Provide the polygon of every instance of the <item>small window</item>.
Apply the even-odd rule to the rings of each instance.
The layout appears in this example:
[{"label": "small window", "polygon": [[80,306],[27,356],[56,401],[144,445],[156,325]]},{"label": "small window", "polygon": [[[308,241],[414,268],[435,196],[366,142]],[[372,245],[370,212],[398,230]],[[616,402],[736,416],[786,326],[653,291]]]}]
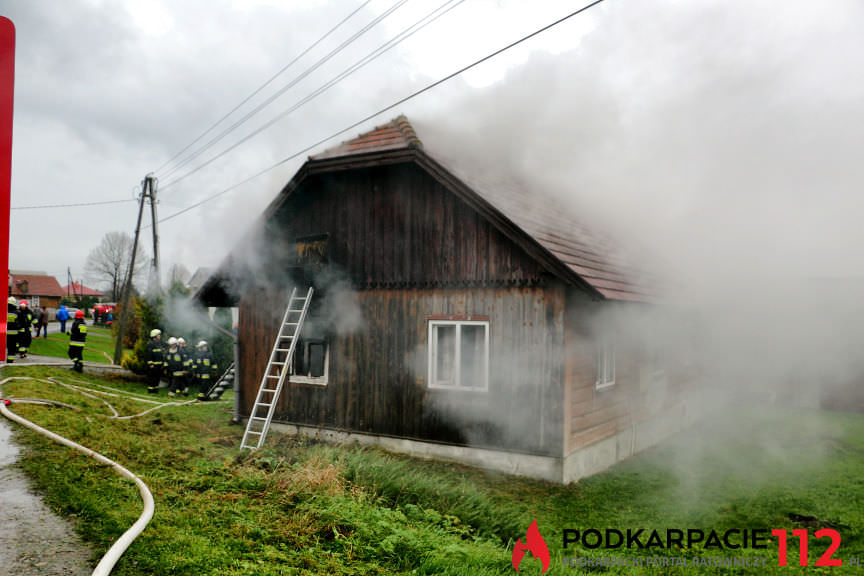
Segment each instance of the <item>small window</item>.
[{"label": "small window", "polygon": [[326,339],[302,338],[297,342],[293,357],[289,382],[325,385],[328,383],[329,353],[329,343]]},{"label": "small window", "polygon": [[436,321],[429,321],[429,375],[428,380],[430,388],[477,390],[484,391],[488,389],[489,358],[489,323],[481,321]]},{"label": "small window", "polygon": [[596,375],[595,388],[599,390],[615,385],[615,370],[616,354],[615,345],[613,341],[607,339],[602,342],[598,351],[597,358]]}]

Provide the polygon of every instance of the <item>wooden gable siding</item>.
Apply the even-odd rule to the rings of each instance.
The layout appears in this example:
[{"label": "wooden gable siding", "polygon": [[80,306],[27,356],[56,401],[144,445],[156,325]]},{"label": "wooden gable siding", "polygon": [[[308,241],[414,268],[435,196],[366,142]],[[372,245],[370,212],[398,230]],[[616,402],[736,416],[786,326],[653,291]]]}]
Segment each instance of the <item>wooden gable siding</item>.
[{"label": "wooden gable siding", "polygon": [[276,213],[275,221],[289,242],[298,237],[325,233],[330,235],[329,260],[345,269],[355,285],[377,287],[479,285],[486,283],[524,283],[537,281],[543,273],[542,267],[457,197],[413,164],[396,164],[341,172],[310,175]]},{"label": "wooden gable siding", "polygon": [[[563,437],[563,286],[542,271],[541,266],[444,187],[413,165],[395,165],[308,176],[273,216],[287,251],[297,238],[328,233],[329,269],[343,271],[353,284],[365,324],[359,331],[331,336],[328,386],[290,383],[281,398],[276,417],[280,421],[427,440],[505,448],[560,456]],[[490,389],[486,392],[429,390],[425,382],[428,315],[488,315],[490,323],[491,368]],[[241,411],[248,415],[268,359],[290,286],[282,286],[246,293],[240,303],[240,359],[243,388]],[[289,266],[287,259],[276,266]]]},{"label": "wooden gable siding", "polygon": [[[324,386],[289,383],[282,393],[276,416],[278,421],[434,441],[560,455],[563,441],[563,289],[558,284],[550,287],[512,288],[408,290],[365,290],[355,294],[365,322],[359,331],[332,337],[328,384]],[[488,316],[490,327],[490,381],[488,391],[459,391],[430,389],[427,384],[428,317],[444,316]],[[260,303],[270,296],[261,293],[252,306],[247,299],[241,307],[241,364],[254,368],[255,380],[244,379],[243,410],[248,415],[254,396],[254,391],[267,364],[266,354],[279,323]]]}]

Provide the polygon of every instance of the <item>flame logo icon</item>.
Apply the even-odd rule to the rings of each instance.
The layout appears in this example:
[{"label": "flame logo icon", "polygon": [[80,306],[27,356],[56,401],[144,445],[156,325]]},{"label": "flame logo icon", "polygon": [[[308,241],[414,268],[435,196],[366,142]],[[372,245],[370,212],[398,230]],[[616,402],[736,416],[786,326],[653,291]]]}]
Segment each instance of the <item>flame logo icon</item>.
[{"label": "flame logo icon", "polygon": [[527,550],[531,552],[533,556],[541,562],[542,566],[541,574],[544,574],[548,569],[550,562],[550,554],[546,543],[539,531],[536,518],[530,526],[527,531],[524,545],[521,539],[517,540],[512,553],[512,563],[514,568],[518,573],[520,564]]}]

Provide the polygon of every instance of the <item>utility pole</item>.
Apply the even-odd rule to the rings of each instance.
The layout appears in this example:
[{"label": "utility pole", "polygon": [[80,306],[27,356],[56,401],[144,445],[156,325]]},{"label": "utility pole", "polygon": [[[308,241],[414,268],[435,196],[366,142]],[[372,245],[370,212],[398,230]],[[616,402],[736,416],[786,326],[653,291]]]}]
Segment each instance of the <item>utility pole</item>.
[{"label": "utility pole", "polygon": [[122,355],[123,343],[129,311],[128,311],[138,245],[140,236],[141,223],[144,210],[145,200],[149,199],[152,207],[151,214],[153,219],[154,263],[158,274],[158,257],[157,253],[158,245],[156,230],[156,219],[154,177],[149,173],[142,183],[142,192],[140,196],[139,208],[130,262],[126,272],[126,278],[124,283],[117,337],[114,355],[114,364],[118,365],[122,364]]},{"label": "utility pole", "polygon": [[153,245],[153,256],[151,278],[155,278],[156,293],[161,292],[161,277],[159,263],[159,248],[158,243],[156,197],[156,180],[151,174],[146,177],[149,182],[150,196]]}]

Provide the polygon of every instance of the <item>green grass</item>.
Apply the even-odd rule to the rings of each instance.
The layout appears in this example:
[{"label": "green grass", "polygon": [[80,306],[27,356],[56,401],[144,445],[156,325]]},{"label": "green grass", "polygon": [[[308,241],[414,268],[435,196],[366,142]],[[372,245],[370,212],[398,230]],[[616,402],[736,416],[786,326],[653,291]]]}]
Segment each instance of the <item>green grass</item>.
[{"label": "green grass", "polygon": [[[84,361],[111,364],[113,359],[115,341],[108,328],[88,326],[88,330],[83,357]],[[29,348],[29,354],[52,357],[67,358],[70,337],[64,333],[48,333],[47,338],[34,338]]]},{"label": "green grass", "polygon": [[[772,411],[728,425],[708,422],[603,473],[569,486],[521,479],[451,464],[414,460],[368,447],[331,445],[272,434],[264,450],[238,451],[242,428],[230,424],[230,402],[167,407],[142,417],[123,421],[108,419],[109,409],[99,400],[82,396],[45,379],[71,382],[69,370],[17,366],[5,369],[5,375],[37,375],[41,381],[13,380],[1,386],[4,396],[41,396],[79,406],[82,411],[31,405],[13,405],[14,411],[113,458],[143,477],[158,503],[155,518],[120,561],[113,574],[275,575],[280,574],[512,574],[511,549],[535,517],[553,558],[548,574],[618,573],[623,574],[789,574],[801,569],[777,567],[776,543],[767,550],[656,549],[628,551],[562,547],[563,529],[696,528],[721,532],[729,528],[810,528],[811,565],[826,546],[811,535],[819,527],[835,527],[843,537],[837,557],[864,556],[864,416],[811,411]],[[137,518],[141,506],[134,486],[93,461],[16,426],[19,439],[29,447],[22,462],[52,506],[75,519],[82,535],[102,552]],[[588,568],[562,567],[563,557],[582,556],[767,556],[770,560],[765,569],[672,567]],[[141,393],[141,384],[74,374],[75,378]],[[144,405],[126,399],[110,400],[121,415],[140,411]],[[539,561],[527,555],[518,574],[540,574]],[[857,573],[855,568],[811,568],[808,573]],[[797,562],[797,540],[790,540],[789,562]]]}]

